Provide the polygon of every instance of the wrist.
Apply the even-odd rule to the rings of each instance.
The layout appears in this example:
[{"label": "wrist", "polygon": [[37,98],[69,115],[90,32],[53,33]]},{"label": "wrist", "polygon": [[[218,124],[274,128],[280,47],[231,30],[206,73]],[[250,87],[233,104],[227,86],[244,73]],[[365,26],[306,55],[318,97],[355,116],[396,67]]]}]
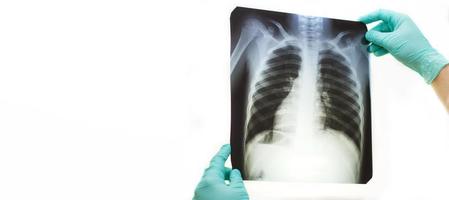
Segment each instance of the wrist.
[{"label": "wrist", "polygon": [[434,49],[430,49],[422,59],[421,62],[421,69],[419,73],[424,79],[427,84],[428,84],[432,83],[435,78],[437,77],[440,72],[449,62],[446,58],[437,51]]}]

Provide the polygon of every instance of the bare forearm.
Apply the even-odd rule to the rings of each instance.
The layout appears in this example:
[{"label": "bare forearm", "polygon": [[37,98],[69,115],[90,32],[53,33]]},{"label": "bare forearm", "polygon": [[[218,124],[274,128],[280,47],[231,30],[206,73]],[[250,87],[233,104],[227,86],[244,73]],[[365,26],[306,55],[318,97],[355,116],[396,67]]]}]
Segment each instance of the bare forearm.
[{"label": "bare forearm", "polygon": [[432,83],[432,85],[435,91],[446,108],[446,109],[449,113],[449,64],[441,70],[439,74]]}]

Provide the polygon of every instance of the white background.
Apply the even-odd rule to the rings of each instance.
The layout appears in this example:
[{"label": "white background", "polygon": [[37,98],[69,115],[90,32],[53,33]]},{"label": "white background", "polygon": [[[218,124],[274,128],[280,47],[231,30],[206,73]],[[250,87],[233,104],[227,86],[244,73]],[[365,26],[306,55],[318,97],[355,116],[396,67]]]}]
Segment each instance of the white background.
[{"label": "white background", "polygon": [[[230,117],[229,59],[230,51],[229,14],[236,5],[288,12],[353,20],[378,8],[387,8],[407,13],[411,16],[436,48],[449,58],[449,3],[434,1],[326,1],[322,0],[304,1],[214,1],[210,0],[153,2],[149,1],[84,0],[72,1],[16,1],[0,1],[0,199],[180,199],[190,199],[203,171],[212,156],[221,145],[228,142]],[[380,58],[372,57],[372,93],[374,160],[374,176],[370,190],[374,199],[448,199],[447,184],[449,177],[449,117],[430,87],[415,73],[400,64],[390,56]],[[300,191],[312,193],[316,190],[322,194],[329,190],[345,186],[301,186],[289,188],[290,192]],[[252,197],[260,196],[266,189],[261,186],[247,184]],[[344,189],[332,194],[337,196],[349,191]]]}]

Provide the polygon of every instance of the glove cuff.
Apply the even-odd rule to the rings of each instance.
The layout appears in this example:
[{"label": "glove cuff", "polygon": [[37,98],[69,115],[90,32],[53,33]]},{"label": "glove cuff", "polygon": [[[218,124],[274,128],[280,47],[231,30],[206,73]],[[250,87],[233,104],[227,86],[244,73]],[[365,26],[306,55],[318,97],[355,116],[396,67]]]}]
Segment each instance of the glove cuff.
[{"label": "glove cuff", "polygon": [[424,79],[427,84],[431,84],[435,78],[439,75],[440,72],[449,62],[446,58],[433,48],[425,57],[422,61],[421,70],[422,68],[422,70],[420,74]]}]

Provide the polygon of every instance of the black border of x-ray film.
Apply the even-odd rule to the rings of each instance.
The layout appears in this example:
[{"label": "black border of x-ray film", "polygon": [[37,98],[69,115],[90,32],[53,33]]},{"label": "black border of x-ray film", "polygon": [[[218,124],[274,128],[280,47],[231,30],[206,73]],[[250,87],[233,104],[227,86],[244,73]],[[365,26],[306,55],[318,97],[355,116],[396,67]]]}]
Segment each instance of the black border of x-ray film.
[{"label": "black border of x-ray film", "polygon": [[[231,72],[231,120],[230,141],[232,150],[231,157],[232,167],[239,170],[246,181],[246,175],[243,169],[244,167],[243,149],[246,112],[248,99],[247,98],[249,90],[248,85],[249,78],[247,65],[245,60],[238,60],[235,67]],[[289,15],[295,15],[297,14],[279,12],[241,7],[236,7],[232,12],[230,17],[231,39],[231,55],[234,50],[238,41],[243,24],[246,18],[257,16],[264,19],[268,19],[276,21],[282,24],[287,22]],[[372,148],[371,125],[371,108],[370,81],[367,81],[365,90],[364,112],[369,114],[365,115],[364,133],[363,142],[364,146],[362,154],[363,158],[361,164],[360,178],[359,183],[367,183],[372,177],[373,172],[372,161]],[[343,31],[348,30],[354,30],[366,32],[366,27],[364,23],[337,19],[329,19],[338,27]],[[361,41],[363,44],[367,41]],[[367,68],[368,74],[369,78],[369,70]],[[369,68],[369,62],[367,66]]]}]

